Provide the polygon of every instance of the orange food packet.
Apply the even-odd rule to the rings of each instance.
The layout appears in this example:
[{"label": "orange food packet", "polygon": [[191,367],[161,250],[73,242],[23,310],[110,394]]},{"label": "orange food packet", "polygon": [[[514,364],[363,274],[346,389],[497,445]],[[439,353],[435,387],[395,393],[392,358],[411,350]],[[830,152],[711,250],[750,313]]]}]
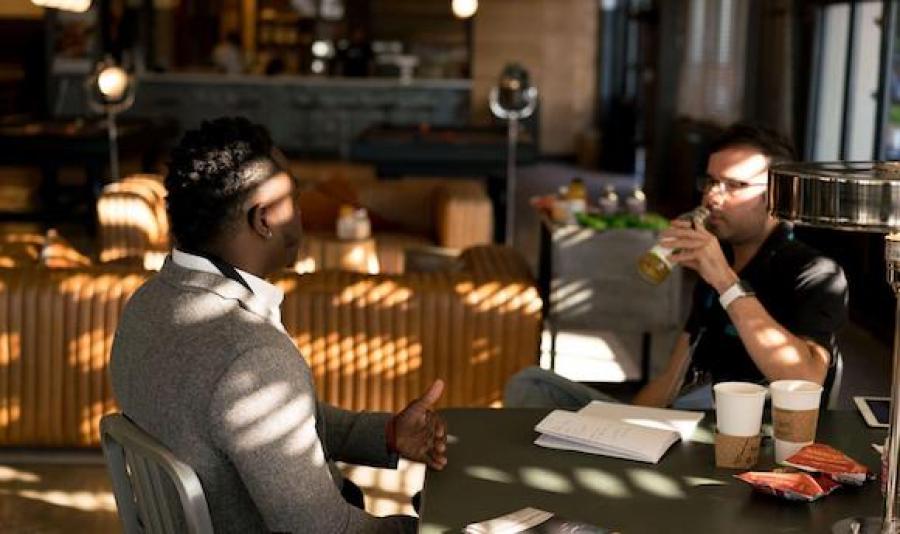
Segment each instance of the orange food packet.
[{"label": "orange food packet", "polygon": [[869,479],[873,477],[868,468],[841,452],[827,445],[815,443],[806,446],[786,460],[786,464],[804,471],[821,473],[837,482],[847,484],[859,486]]},{"label": "orange food packet", "polygon": [[811,502],[831,493],[841,485],[827,477],[821,476],[814,476],[807,473],[797,472],[792,473],[774,472],[747,472],[734,476],[751,485],[755,490],[789,500],[794,500]]}]

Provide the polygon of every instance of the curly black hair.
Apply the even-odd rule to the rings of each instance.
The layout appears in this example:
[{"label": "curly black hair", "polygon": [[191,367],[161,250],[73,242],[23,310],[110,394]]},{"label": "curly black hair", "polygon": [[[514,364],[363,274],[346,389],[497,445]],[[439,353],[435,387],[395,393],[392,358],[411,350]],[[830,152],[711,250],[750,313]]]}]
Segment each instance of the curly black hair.
[{"label": "curly black hair", "polygon": [[272,155],[273,145],[270,135],[265,128],[242,117],[224,117],[202,123],[199,129],[187,131],[177,146],[173,149],[165,182],[167,193],[167,207],[172,237],[178,247],[188,251],[203,251],[228,230],[241,214],[240,207],[249,192],[257,185],[277,172],[279,168]]},{"label": "curly black hair", "polygon": [[710,146],[710,154],[717,152],[726,148],[741,146],[753,147],[769,158],[770,164],[793,161],[797,158],[792,142],[771,128],[751,123],[736,123],[723,132]]}]

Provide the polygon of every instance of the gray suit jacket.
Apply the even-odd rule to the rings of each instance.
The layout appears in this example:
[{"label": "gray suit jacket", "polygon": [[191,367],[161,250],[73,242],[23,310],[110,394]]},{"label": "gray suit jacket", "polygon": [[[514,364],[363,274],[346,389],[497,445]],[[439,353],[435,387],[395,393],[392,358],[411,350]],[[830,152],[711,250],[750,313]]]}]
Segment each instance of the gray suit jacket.
[{"label": "gray suit jacket", "polygon": [[317,402],[311,371],[290,338],[270,321],[262,303],[240,284],[222,276],[182,268],[168,259],[160,272],[145,283],[126,304],[113,344],[110,369],[114,393],[124,413],[195,469],[203,485],[216,532],[402,532],[415,530],[415,521],[408,517],[376,518],[346,503],[338,492],[342,480],[331,462],[340,461],[395,468],[397,457],[387,453],[384,429],[390,414],[354,413]]}]

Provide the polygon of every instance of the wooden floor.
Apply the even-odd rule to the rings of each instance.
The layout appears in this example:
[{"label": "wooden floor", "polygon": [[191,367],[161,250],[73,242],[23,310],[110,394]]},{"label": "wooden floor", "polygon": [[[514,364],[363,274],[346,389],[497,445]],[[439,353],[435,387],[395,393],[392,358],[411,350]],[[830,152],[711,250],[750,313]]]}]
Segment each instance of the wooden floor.
[{"label": "wooden floor", "polygon": [[47,463],[33,464],[6,463],[0,466],[0,531],[6,533],[39,534],[62,533],[88,533],[101,534],[122,532],[104,464],[72,465]]}]

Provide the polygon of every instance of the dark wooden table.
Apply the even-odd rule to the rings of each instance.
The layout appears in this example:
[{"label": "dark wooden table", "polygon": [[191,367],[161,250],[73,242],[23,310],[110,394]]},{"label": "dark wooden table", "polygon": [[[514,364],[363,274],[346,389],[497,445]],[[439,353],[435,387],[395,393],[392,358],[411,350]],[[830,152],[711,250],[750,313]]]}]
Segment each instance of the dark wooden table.
[{"label": "dark wooden table", "polygon": [[[450,428],[449,463],[443,472],[427,471],[423,492],[420,533],[458,532],[468,523],[485,520],[530,506],[628,533],[818,533],[831,532],[832,523],[850,516],[880,516],[883,501],[878,480],[858,488],[845,487],[814,503],[789,502],[751,491],[749,486],[731,476],[740,472],[715,468],[711,432],[715,414],[707,414],[693,442],[677,442],[656,465],[580,453],[546,449],[533,445],[535,425],[548,411],[540,409],[450,409],[442,412]],[[834,446],[875,470],[879,465],[879,457],[869,444],[883,441],[886,431],[869,429],[856,412],[823,412],[819,422],[818,441]],[[758,470],[772,469],[774,453],[770,438],[764,441]]]}]

